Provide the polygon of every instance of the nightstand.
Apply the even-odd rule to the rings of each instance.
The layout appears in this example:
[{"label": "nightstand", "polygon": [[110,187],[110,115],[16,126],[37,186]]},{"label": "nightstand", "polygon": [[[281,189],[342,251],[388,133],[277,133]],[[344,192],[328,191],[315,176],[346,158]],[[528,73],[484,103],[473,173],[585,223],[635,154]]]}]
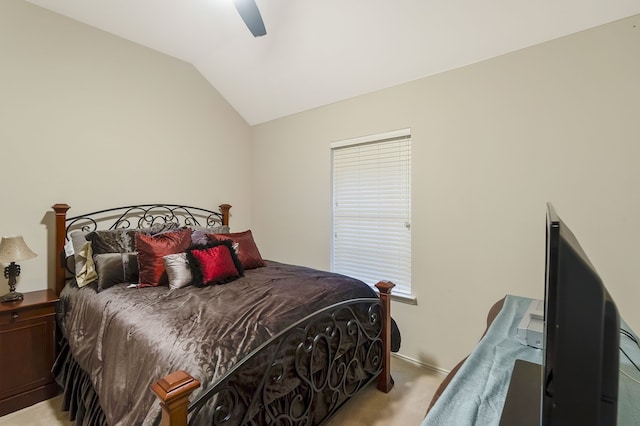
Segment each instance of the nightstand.
[{"label": "nightstand", "polygon": [[56,345],[55,306],[58,298],[52,289],[25,293],[24,300],[0,304],[0,416],[4,415],[57,395],[58,387],[51,373],[56,354]]}]

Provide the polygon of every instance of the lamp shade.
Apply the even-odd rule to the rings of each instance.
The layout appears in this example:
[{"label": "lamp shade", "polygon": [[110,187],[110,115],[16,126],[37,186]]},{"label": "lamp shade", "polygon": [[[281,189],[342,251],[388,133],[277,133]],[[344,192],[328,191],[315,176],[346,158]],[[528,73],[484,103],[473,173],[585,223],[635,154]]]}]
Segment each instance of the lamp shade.
[{"label": "lamp shade", "polygon": [[37,256],[25,243],[22,236],[3,236],[0,242],[0,263],[7,263],[16,262],[33,258]]}]

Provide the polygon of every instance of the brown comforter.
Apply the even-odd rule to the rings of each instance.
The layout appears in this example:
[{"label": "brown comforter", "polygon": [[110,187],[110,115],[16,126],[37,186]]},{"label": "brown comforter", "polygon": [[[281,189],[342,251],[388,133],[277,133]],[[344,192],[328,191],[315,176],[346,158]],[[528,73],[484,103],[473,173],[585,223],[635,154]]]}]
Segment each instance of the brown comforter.
[{"label": "brown comforter", "polygon": [[99,397],[101,406],[110,425],[156,424],[159,420],[160,408],[148,385],[167,374],[183,368],[203,383],[194,393],[195,397],[219,378],[242,357],[292,323],[321,308],[344,300],[361,297],[376,297],[375,292],[364,283],[341,275],[267,261],[266,267],[246,271],[244,277],[228,284],[199,288],[191,286],[175,290],[163,287],[137,289],[119,285],[98,293],[92,288],[67,285],[60,298],[58,320],[75,360],[89,376]]}]

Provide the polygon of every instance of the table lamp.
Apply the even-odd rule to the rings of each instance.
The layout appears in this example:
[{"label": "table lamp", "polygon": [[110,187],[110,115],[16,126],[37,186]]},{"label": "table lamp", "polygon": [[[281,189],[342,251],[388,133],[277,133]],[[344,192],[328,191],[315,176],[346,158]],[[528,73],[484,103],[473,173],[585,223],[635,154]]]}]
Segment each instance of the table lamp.
[{"label": "table lamp", "polygon": [[8,283],[11,291],[0,298],[0,302],[10,302],[23,299],[23,295],[15,291],[16,285],[16,279],[20,273],[20,266],[15,263],[16,262],[30,259],[38,256],[32,251],[31,251],[24,241],[22,236],[3,236],[0,242],[0,263],[10,263],[10,265],[5,267],[4,272],[4,277],[8,279]]}]

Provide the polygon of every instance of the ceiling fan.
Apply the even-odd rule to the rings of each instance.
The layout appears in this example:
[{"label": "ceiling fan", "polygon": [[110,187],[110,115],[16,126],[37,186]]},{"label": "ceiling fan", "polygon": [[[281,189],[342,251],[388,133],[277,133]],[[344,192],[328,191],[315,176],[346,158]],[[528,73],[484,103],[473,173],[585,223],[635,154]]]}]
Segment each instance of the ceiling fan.
[{"label": "ceiling fan", "polygon": [[256,0],[233,0],[236,7],[241,17],[251,32],[255,37],[260,37],[266,35],[266,29],[259,10],[255,1]]}]

